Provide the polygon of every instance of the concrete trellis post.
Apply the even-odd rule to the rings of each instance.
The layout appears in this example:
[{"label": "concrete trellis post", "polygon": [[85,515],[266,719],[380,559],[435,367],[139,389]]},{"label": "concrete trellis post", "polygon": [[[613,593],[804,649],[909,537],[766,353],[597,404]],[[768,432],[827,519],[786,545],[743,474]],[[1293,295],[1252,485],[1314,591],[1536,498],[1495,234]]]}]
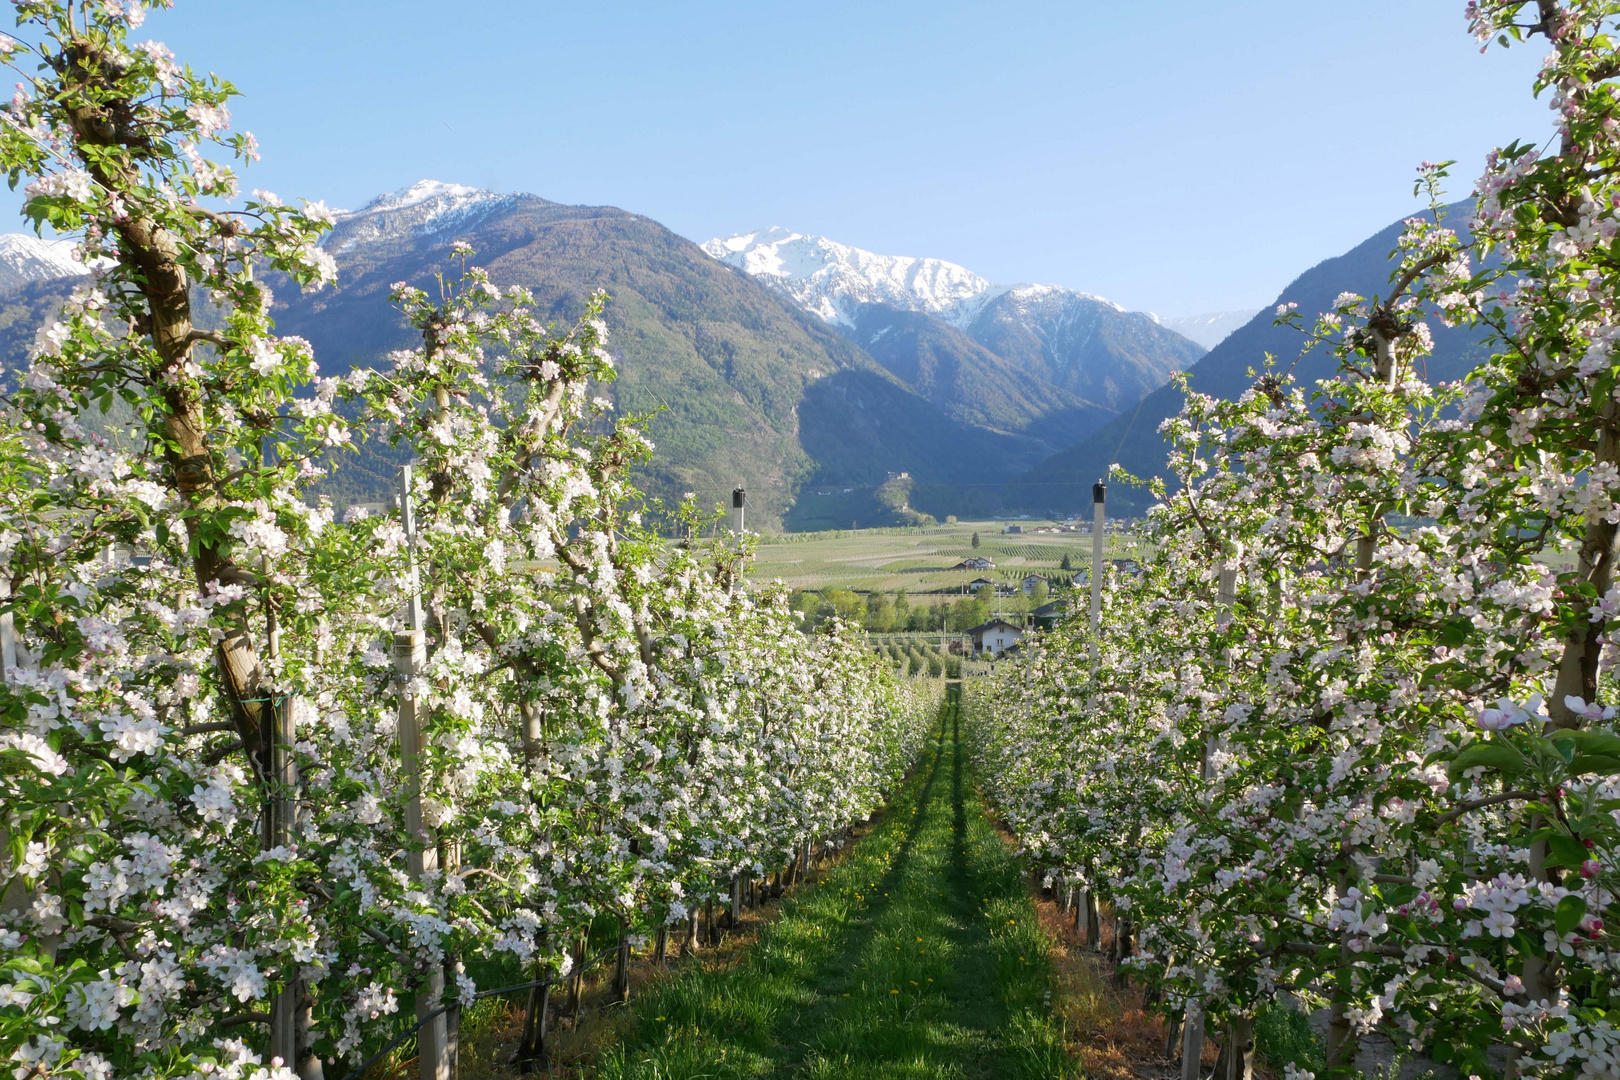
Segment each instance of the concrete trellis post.
[{"label": "concrete trellis post", "polygon": [[[19,662],[14,619],[11,611],[0,614],[0,666],[0,682],[10,686],[12,678],[11,672]],[[0,899],[0,908],[14,916],[31,908],[35,899],[35,892],[25,887],[23,878],[19,875],[11,880]],[[60,939],[60,935],[48,935],[36,939],[42,950],[54,958]],[[12,595],[9,580],[0,579],[0,602],[10,601]],[[0,845],[9,846],[10,834],[0,824]]]},{"label": "concrete trellis post", "polygon": [[[0,681],[9,685],[11,677],[10,672],[18,663],[14,615],[9,609],[0,614]],[[12,594],[9,580],[0,579],[0,603],[10,600]]]},{"label": "concrete trellis post", "polygon": [[[1093,485],[1094,515],[1092,531],[1092,562],[1091,566],[1089,626],[1090,630],[1090,655],[1094,664],[1099,656],[1101,621],[1101,608],[1106,520],[1106,484],[1100,481]],[[1076,921],[1077,927],[1083,915],[1086,931],[1086,947],[1094,951],[1099,948],[1100,922],[1094,892],[1089,886],[1082,894]]]},{"label": "concrete trellis post", "polygon": [[[290,695],[276,695],[277,679],[268,680],[272,700],[268,703],[273,726],[271,743],[269,818],[266,839],[267,848],[290,848],[296,844],[300,778],[294,750],[297,740],[295,699]],[[302,1080],[320,1080],[324,1072],[319,1056],[311,1052],[311,1021],[308,989],[300,977],[286,979],[284,989],[275,996],[271,1010],[270,1053],[299,1074]],[[273,667],[281,655],[282,635],[273,601],[265,597],[266,657]],[[260,565],[268,588],[269,568],[267,559]]]},{"label": "concrete trellis post", "polygon": [[1098,636],[1100,632],[1101,596],[1104,553],[1104,536],[1106,520],[1106,484],[1100,481],[1093,486],[1094,508],[1092,567],[1091,572],[1090,611],[1091,655],[1094,662],[1098,655]]},{"label": "concrete trellis post", "polygon": [[[1204,1039],[1204,1017],[1202,1003],[1196,997],[1188,1000],[1183,1028],[1182,1080],[1199,1080],[1201,1058]],[[1221,568],[1217,598],[1217,625],[1223,629],[1231,622],[1231,610],[1235,602],[1238,571],[1235,566]],[[1200,778],[1207,784],[1212,779],[1212,759],[1223,746],[1223,741],[1219,735],[1211,734],[1206,742]]]},{"label": "concrete trellis post", "polygon": [[[428,872],[438,869],[438,849],[423,820],[420,771],[422,734],[413,685],[426,668],[425,621],[416,566],[416,534],[412,501],[412,466],[402,465],[399,475],[399,497],[402,525],[407,539],[409,590],[406,612],[407,629],[396,633],[394,641],[396,676],[399,687],[397,731],[399,740],[402,776],[407,796],[405,823],[410,839],[408,866],[411,877],[420,882]],[[420,1080],[450,1080],[450,1059],[446,1018],[443,1013],[423,1026],[418,1035]],[[436,966],[426,972],[416,992],[418,1019],[438,1009],[446,987],[443,967]]]}]

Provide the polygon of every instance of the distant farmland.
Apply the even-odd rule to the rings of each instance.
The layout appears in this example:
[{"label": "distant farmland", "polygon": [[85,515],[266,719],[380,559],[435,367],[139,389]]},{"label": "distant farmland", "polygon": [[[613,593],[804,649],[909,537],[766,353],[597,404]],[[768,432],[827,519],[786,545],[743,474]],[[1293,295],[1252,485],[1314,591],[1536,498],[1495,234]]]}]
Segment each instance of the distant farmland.
[{"label": "distant farmland", "polygon": [[[751,579],[764,582],[779,579],[794,589],[846,588],[856,591],[893,591],[903,588],[911,594],[954,591],[980,576],[1008,585],[1019,583],[1027,574],[1056,571],[1067,554],[1076,573],[1090,566],[1091,537],[1080,533],[1007,535],[1000,532],[1006,522],[964,522],[921,529],[883,529],[791,534],[768,538],[761,543]],[[1109,558],[1134,556],[1140,550],[1131,537],[1109,535],[1107,554]],[[950,569],[973,554],[988,557],[997,565],[990,571]],[[975,531],[981,536],[981,548],[973,549],[970,540]],[[1021,523],[1026,530],[1048,523]]]}]

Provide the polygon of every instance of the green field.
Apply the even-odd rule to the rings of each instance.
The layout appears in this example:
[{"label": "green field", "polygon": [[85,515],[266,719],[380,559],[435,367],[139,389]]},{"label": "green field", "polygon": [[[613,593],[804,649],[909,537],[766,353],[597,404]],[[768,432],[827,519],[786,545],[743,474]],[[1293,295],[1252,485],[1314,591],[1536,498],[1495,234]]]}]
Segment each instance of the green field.
[{"label": "green field", "polygon": [[[922,529],[881,529],[789,534],[762,538],[751,578],[757,582],[781,581],[793,588],[817,590],[829,588],[892,591],[904,588],[911,594],[952,591],[981,576],[1012,586],[1028,574],[1056,571],[1067,553],[1076,572],[1090,567],[1091,536],[1078,533],[1034,534],[1027,530],[1055,523],[1038,521],[1018,522],[1026,530],[1022,535],[1001,533],[1006,522],[961,522]],[[1109,534],[1106,557],[1135,557],[1140,550],[1130,536]],[[974,554],[988,557],[997,565],[990,571],[949,569]],[[973,532],[981,536],[981,548],[970,547]]]}]

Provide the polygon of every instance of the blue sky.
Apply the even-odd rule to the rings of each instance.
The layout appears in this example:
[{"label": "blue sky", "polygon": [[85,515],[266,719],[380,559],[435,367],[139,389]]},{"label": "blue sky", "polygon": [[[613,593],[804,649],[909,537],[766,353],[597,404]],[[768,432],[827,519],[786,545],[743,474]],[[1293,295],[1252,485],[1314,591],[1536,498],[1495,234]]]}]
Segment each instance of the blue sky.
[{"label": "blue sky", "polygon": [[1169,316],[1265,304],[1299,272],[1412,210],[1412,171],[1421,160],[1459,159],[1455,194],[1465,194],[1488,149],[1516,138],[1545,139],[1551,122],[1529,86],[1543,43],[1482,55],[1465,30],[1461,0],[1056,2],[718,2],[350,0],[177,0],[175,10],[154,12],[138,36],[165,40],[183,62],[221,73],[243,90],[234,121],[259,136],[265,159],[246,174],[247,185],[350,207],[425,177],[639,211],[698,241],[776,223],[886,253],[946,257],[998,282],[1035,281],[1068,285]]}]

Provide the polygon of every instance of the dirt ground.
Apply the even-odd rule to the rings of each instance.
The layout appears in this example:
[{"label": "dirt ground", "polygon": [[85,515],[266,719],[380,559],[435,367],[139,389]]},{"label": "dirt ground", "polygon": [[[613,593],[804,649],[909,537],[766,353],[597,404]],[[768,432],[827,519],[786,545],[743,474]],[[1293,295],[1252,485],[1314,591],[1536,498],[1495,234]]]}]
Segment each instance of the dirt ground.
[{"label": "dirt ground", "polygon": [[[1143,1009],[1142,992],[1132,985],[1116,986],[1107,953],[1113,942],[1113,924],[1106,916],[1102,919],[1101,952],[1088,949],[1083,928],[1075,927],[1073,911],[1064,912],[1054,899],[1035,897],[1042,925],[1050,940],[1054,967],[1058,975],[1071,1050],[1081,1059],[1088,1080],[1180,1080],[1179,1040],[1173,1057],[1165,1055],[1166,1024]],[[1202,1060],[1205,1069],[1214,1067],[1219,1047],[1206,1040]],[[1265,1077],[1264,1070],[1256,1069],[1256,1077]]]}]

